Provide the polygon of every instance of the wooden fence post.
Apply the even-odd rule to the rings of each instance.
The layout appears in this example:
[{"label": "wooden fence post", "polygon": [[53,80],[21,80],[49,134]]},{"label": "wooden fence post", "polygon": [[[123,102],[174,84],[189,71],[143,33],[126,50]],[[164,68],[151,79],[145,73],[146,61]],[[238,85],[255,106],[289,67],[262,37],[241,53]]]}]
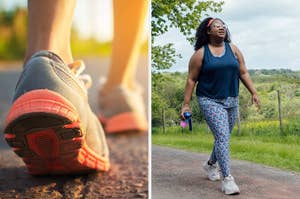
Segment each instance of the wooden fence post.
[{"label": "wooden fence post", "polygon": [[165,110],[163,107],[162,111],[162,115],[163,127],[163,133],[165,133]]},{"label": "wooden fence post", "polygon": [[279,116],[280,130],[280,134],[283,135],[283,127],[282,118],[281,107],[281,103],[280,92],[281,91],[277,90],[278,98],[278,108]]}]

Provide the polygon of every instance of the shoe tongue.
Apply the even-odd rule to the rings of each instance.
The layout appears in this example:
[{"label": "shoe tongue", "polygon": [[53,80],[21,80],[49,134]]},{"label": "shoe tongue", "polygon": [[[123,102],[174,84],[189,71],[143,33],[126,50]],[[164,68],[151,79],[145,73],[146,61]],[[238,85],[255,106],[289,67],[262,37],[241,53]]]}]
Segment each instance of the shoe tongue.
[{"label": "shoe tongue", "polygon": [[77,60],[72,63],[68,65],[68,66],[73,73],[78,76],[80,74],[84,71],[85,67],[85,65],[83,61],[81,60]]}]

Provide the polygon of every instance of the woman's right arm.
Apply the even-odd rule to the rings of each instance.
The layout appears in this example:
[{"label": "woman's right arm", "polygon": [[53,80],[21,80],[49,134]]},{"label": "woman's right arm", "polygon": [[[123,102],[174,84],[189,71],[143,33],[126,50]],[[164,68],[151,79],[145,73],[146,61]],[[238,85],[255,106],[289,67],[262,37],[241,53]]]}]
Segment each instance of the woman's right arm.
[{"label": "woman's right arm", "polygon": [[195,85],[198,79],[199,74],[201,69],[203,57],[203,47],[202,47],[194,53],[190,59],[189,64],[189,68],[188,75],[185,88],[184,95],[184,100],[183,105],[181,111],[181,117],[184,119],[183,113],[186,112],[191,112],[190,106],[190,102]]}]

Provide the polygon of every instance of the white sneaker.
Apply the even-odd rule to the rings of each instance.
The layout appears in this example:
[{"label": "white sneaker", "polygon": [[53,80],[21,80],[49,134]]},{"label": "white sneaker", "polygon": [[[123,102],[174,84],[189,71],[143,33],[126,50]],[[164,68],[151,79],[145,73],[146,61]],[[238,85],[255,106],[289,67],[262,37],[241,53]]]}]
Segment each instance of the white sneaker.
[{"label": "white sneaker", "polygon": [[222,192],[223,192],[227,195],[239,194],[240,192],[240,191],[234,180],[234,178],[230,175],[226,177],[225,177],[222,182]]},{"label": "white sneaker", "polygon": [[209,165],[208,164],[206,161],[203,165],[203,167],[207,174],[208,179],[212,181],[215,181],[220,180],[220,173],[219,173],[217,164]]}]

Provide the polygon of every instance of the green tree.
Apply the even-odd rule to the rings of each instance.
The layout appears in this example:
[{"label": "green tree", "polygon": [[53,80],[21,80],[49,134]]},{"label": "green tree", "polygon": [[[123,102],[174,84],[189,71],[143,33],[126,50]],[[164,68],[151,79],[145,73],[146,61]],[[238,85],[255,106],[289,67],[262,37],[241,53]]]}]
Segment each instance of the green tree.
[{"label": "green tree", "polygon": [[199,24],[205,12],[209,11],[216,12],[220,12],[222,6],[224,2],[205,1],[193,0],[187,0],[183,1],[179,0],[152,0],[151,25],[151,32],[152,36],[151,40],[152,48],[152,70],[154,73],[160,70],[170,68],[175,62],[176,57],[181,55],[176,53],[172,43],[169,43],[162,46],[154,45],[154,42],[157,37],[167,32],[171,28],[177,28],[186,38],[190,43],[193,43],[193,35],[196,28]]}]

